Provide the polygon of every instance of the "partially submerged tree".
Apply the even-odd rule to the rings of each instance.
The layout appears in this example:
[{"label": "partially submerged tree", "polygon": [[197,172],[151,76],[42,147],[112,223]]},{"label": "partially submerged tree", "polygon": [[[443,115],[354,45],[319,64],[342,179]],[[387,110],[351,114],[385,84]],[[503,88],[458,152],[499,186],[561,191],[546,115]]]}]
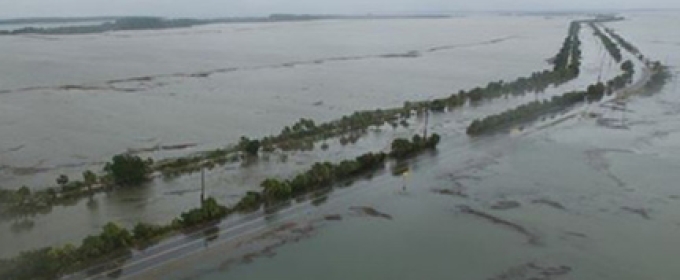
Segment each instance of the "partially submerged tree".
[{"label": "partially submerged tree", "polygon": [[62,188],[68,184],[69,183],[69,179],[67,175],[62,174],[56,179],[56,183],[62,187]]},{"label": "partially submerged tree", "polygon": [[257,156],[259,151],[261,147],[261,142],[258,140],[252,140],[244,136],[240,139],[239,145],[240,149],[248,155],[251,156]]},{"label": "partially submerged tree", "polygon": [[117,155],[113,157],[112,162],[106,164],[104,170],[113,180],[115,184],[122,186],[132,186],[141,184],[149,180],[149,176],[153,162],[151,159],[143,160],[140,157],[126,154],[124,155]]}]

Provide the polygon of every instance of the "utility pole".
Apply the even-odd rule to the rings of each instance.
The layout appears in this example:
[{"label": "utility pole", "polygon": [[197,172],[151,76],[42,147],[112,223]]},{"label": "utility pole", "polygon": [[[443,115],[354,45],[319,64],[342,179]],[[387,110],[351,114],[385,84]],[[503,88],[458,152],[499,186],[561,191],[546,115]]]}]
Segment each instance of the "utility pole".
[{"label": "utility pole", "polygon": [[429,119],[430,110],[431,109],[427,108],[425,114],[425,122],[424,133],[423,137],[425,141],[427,138],[428,131]]},{"label": "utility pole", "polygon": [[609,74],[612,69],[612,64],[614,63],[614,59],[610,57],[608,57],[608,67],[605,71],[605,77],[609,75]]},{"label": "utility pole", "polygon": [[205,200],[205,169],[202,168],[201,171],[201,191],[200,200],[202,206]]},{"label": "utility pole", "polygon": [[625,115],[627,108],[627,102],[624,101],[623,106],[622,112],[622,116],[621,123],[622,127],[625,127]]},{"label": "utility pole", "polygon": [[601,60],[598,76],[598,83],[602,82],[601,81],[604,64],[604,62],[607,56],[607,52],[605,50],[604,52],[604,47],[605,46],[601,45],[603,50]]}]

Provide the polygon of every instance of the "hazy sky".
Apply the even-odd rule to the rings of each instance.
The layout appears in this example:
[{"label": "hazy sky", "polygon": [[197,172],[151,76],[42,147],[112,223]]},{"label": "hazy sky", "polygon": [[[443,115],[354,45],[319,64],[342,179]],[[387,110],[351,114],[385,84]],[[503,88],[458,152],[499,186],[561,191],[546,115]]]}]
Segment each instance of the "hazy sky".
[{"label": "hazy sky", "polygon": [[36,16],[83,16],[106,15],[147,15],[204,17],[223,16],[266,15],[272,13],[383,13],[431,12],[468,10],[545,10],[626,9],[649,8],[680,8],[680,0],[469,0],[465,1],[445,0],[0,0],[0,18]]}]

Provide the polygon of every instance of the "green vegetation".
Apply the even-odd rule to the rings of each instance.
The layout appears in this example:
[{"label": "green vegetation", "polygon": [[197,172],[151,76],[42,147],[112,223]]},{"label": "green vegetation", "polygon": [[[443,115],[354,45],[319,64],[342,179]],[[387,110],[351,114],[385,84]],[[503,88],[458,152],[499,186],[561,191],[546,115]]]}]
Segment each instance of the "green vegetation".
[{"label": "green vegetation", "polygon": [[559,53],[554,59],[554,72],[563,71],[567,71],[573,75],[578,76],[580,65],[581,52],[580,47],[581,43],[578,36],[581,26],[581,22],[572,22],[570,26],[568,34]]},{"label": "green vegetation", "polygon": [[205,19],[192,19],[188,18],[172,19],[168,19],[156,17],[102,17],[52,18],[27,18],[0,20],[0,24],[24,25],[47,23],[75,23],[108,22],[101,24],[94,25],[66,26],[50,28],[33,28],[29,27],[13,30],[0,30],[0,35],[35,34],[80,34],[99,33],[120,30],[136,30],[159,29],[178,28],[217,23],[255,23],[278,22],[303,21],[330,19],[383,19],[406,18],[448,18],[448,15],[415,15],[393,16],[378,16],[372,15],[358,16],[323,15],[291,14],[273,14],[266,17],[240,17]]},{"label": "green vegetation", "polygon": [[61,34],[81,34],[100,33],[112,31],[129,30],[165,29],[172,28],[190,27],[195,25],[212,23],[212,21],[189,19],[167,19],[155,17],[125,17],[113,20],[113,22],[107,22],[97,25],[69,26],[46,28],[27,27],[10,31],[6,31],[3,35],[38,34],[44,34],[48,35]]},{"label": "green vegetation", "polygon": [[234,208],[235,211],[242,212],[251,212],[259,210],[262,204],[262,197],[261,193],[257,192],[252,192],[246,192],[246,196],[244,196]]},{"label": "green vegetation", "polygon": [[590,27],[594,30],[595,36],[599,37],[603,44],[606,49],[614,59],[617,63],[621,62],[622,58],[621,50],[619,48],[617,44],[613,42],[610,38],[601,31],[596,22],[592,22],[588,24],[590,25]]},{"label": "green vegetation", "polygon": [[652,72],[650,79],[645,85],[644,89],[646,94],[651,94],[656,93],[661,91],[665,85],[671,78],[672,76],[670,72],[668,67],[663,65],[659,62],[654,62],[649,65]]},{"label": "green vegetation", "polygon": [[419,135],[414,135],[411,141],[401,138],[393,140],[391,147],[390,157],[397,159],[402,159],[407,158],[425,149],[434,149],[438,144],[440,140],[440,136],[437,134],[433,134],[430,138],[425,139]]},{"label": "green vegetation", "polygon": [[[78,248],[72,245],[45,248],[23,253],[11,260],[0,260],[0,279],[54,279],[67,274],[75,272],[116,257],[129,255],[131,249],[145,247],[175,232],[191,230],[220,220],[235,212],[252,212],[260,209],[262,205],[271,206],[288,201],[295,197],[331,188],[333,184],[343,180],[350,180],[364,174],[382,169],[388,156],[384,153],[368,153],[351,160],[346,160],[336,164],[327,162],[315,164],[307,171],[297,175],[292,180],[266,179],[261,184],[262,192],[249,192],[233,209],[221,205],[213,198],[209,198],[202,202],[200,207],[183,213],[169,225],[158,226],[140,223],[135,226],[131,232],[112,223],[105,225],[101,234],[86,237]],[[435,148],[440,138],[434,133],[427,141],[414,137],[413,142],[406,141],[403,145],[408,147],[408,155],[414,155],[424,150]],[[21,200],[30,195],[30,191],[26,188],[14,194]],[[403,156],[401,152],[392,151],[391,155]],[[130,161],[138,164],[139,160],[135,159]]]},{"label": "green vegetation", "polygon": [[[448,97],[429,101],[405,102],[403,107],[360,111],[330,122],[318,124],[309,119],[302,119],[290,126],[285,127],[278,135],[268,136],[258,140],[243,137],[239,143],[220,149],[198,153],[184,157],[164,160],[152,165],[147,160],[143,168],[139,160],[129,155],[117,155],[118,162],[108,163],[106,173],[98,177],[88,173],[90,180],[83,178],[83,182],[76,181],[57,189],[51,188],[46,191],[38,192],[39,196],[34,194],[24,204],[12,203],[8,205],[0,205],[0,216],[11,216],[49,212],[52,205],[71,203],[75,199],[89,196],[95,192],[112,189],[116,185],[131,186],[145,182],[152,172],[159,172],[164,176],[170,178],[239,161],[241,153],[253,156],[263,152],[268,153],[275,151],[312,150],[315,142],[338,137],[341,144],[353,143],[372,126],[382,126],[387,123],[395,127],[408,124],[407,120],[415,114],[422,115],[425,111],[442,112],[471,104],[478,104],[484,100],[521,95],[531,92],[540,92],[552,85],[558,85],[578,76],[581,56],[580,43],[578,36],[581,24],[585,21],[575,21],[570,25],[567,37],[555,59],[552,71],[535,72],[529,77],[519,78],[512,82],[491,82],[484,87],[478,87],[468,91],[461,91]],[[121,21],[127,25],[134,23],[140,25],[158,22],[154,19],[137,18]]]},{"label": "green vegetation", "polygon": [[477,104],[484,100],[489,100],[511,96],[521,96],[533,92],[542,92],[551,86],[558,86],[579,76],[582,54],[580,49],[581,43],[578,36],[583,21],[575,21],[571,23],[568,34],[559,52],[554,59],[554,67],[552,71],[546,70],[539,72],[535,72],[529,77],[522,77],[510,82],[499,81],[497,82],[491,82],[484,87],[478,87],[468,91],[461,91],[448,97],[431,101],[411,102],[407,103],[404,107],[413,108],[425,108],[437,112],[444,106],[451,110],[465,105],[469,102],[473,104]]},{"label": "green vegetation", "polygon": [[[65,182],[59,191],[53,189],[32,193],[26,186],[16,191],[0,190],[0,212],[5,213],[31,213],[43,206],[47,208],[71,196],[76,197],[92,193],[90,187],[99,183],[105,186],[119,185],[130,186],[145,182],[153,170],[171,176],[237,161],[239,152],[255,156],[261,152],[270,152],[276,149],[287,150],[309,148],[314,142],[340,136],[354,139],[359,131],[363,131],[372,126],[405,123],[408,118],[426,111],[440,112],[491,99],[542,91],[549,87],[561,84],[578,76],[581,56],[578,34],[583,20],[571,24],[568,35],[560,51],[555,57],[553,69],[534,73],[530,76],[510,82],[499,81],[467,91],[461,91],[448,97],[429,101],[406,102],[403,107],[380,110],[361,111],[331,122],[320,124],[308,119],[302,119],[291,126],[284,128],[279,135],[265,137],[260,140],[252,140],[244,137],[239,144],[182,158],[167,160],[155,164],[130,155],[118,155],[105,167],[107,175],[98,177],[93,173],[83,174],[83,182]],[[334,164],[327,162],[314,164],[309,170],[287,180],[270,178],[261,182],[261,192],[249,192],[235,205],[231,208],[220,205],[212,198],[206,199],[200,207],[183,213],[169,225],[137,224],[131,232],[114,224],[107,225],[101,234],[86,238],[79,247],[70,246],[47,248],[24,253],[10,260],[0,260],[0,279],[53,279],[65,274],[83,269],[114,255],[128,254],[130,249],[146,246],[178,231],[184,231],[217,221],[233,213],[254,211],[288,201],[293,198],[325,190],[339,182],[352,179],[382,169],[387,158],[402,159],[435,147],[439,142],[439,136],[435,134],[428,138],[415,137],[410,141],[401,138],[393,141],[391,153],[369,153],[353,159]],[[587,98],[591,102],[602,98],[609,90],[620,84],[612,82],[605,85],[600,83],[589,87],[587,91],[570,92],[549,101],[531,103],[505,113],[482,120],[476,120],[468,129],[468,134],[477,135],[490,132],[511,122],[534,119],[543,113],[575,104]],[[155,20],[122,23],[130,25],[126,28],[133,28],[135,24],[158,24]],[[624,63],[624,75],[633,70],[631,65]],[[624,83],[630,79],[620,78]],[[82,189],[88,185],[88,192]]]},{"label": "green vegetation", "polygon": [[[484,100],[523,95],[530,92],[541,92],[551,86],[556,86],[575,78],[579,75],[580,62],[581,58],[580,41],[577,36],[584,21],[576,21],[571,24],[566,38],[560,51],[556,56],[553,71],[546,70],[532,73],[531,77],[523,77],[511,82],[498,81],[490,83],[484,87],[478,87],[468,91],[461,91],[448,97],[430,101],[406,102],[403,107],[395,108],[360,111],[331,122],[317,124],[312,120],[304,118],[290,126],[286,126],[279,134],[265,137],[259,140],[259,144],[261,152],[304,150],[310,150],[314,148],[314,143],[336,137],[340,137],[340,142],[344,144],[356,141],[363,131],[372,126],[381,126],[387,123],[397,127],[399,123],[403,123],[415,113],[419,114],[427,110],[435,112],[442,112],[464,106],[469,103],[477,104]],[[171,159],[161,161],[154,166],[154,170],[161,172],[164,176],[172,177],[187,173],[197,172],[204,168],[210,168],[239,160],[236,153],[243,152],[254,156],[258,141],[243,137],[239,144],[220,149],[205,152],[181,158]],[[248,144],[253,144],[249,152],[246,148]]]},{"label": "green vegetation", "polygon": [[615,91],[623,88],[629,84],[633,81],[634,69],[634,65],[629,59],[621,65],[622,74],[612,79],[607,82],[607,93],[610,94]]},{"label": "green vegetation", "polygon": [[383,153],[368,153],[351,160],[346,160],[336,164],[326,162],[314,164],[309,170],[298,175],[289,180],[267,179],[261,183],[262,192],[258,193],[249,193],[237,206],[238,209],[247,210],[254,210],[259,209],[262,204],[268,206],[278,204],[297,196],[327,188],[340,180],[346,180],[350,178],[358,176],[363,173],[373,171],[380,168],[383,168],[387,155]]},{"label": "green vegetation", "polygon": [[[591,85],[584,91],[569,92],[559,97],[554,97],[549,101],[537,101],[526,104],[502,113],[473,121],[467,128],[467,135],[476,136],[494,132],[520,122],[531,121],[537,119],[542,115],[551,112],[565,109],[582,101],[594,102],[602,100],[605,94],[611,94],[615,91],[622,89],[631,83],[635,72],[633,62],[628,60],[621,64],[622,74],[610,80],[605,84],[599,83]],[[650,79],[645,86],[645,90],[649,92],[659,92],[671,76],[666,67],[658,62],[654,63],[646,62],[652,73]],[[619,63],[622,58],[621,51],[613,41],[598,28],[597,23],[610,20],[605,19],[589,21],[589,24],[613,58]],[[628,51],[642,59],[644,58],[637,48],[610,29],[606,29],[608,33]],[[612,18],[611,20],[619,20],[619,18]]]},{"label": "green vegetation", "polygon": [[23,253],[17,257],[10,260],[5,260],[0,262],[5,265],[0,265],[0,278],[5,279],[54,279],[67,273],[83,269],[101,260],[105,257],[117,256],[124,254],[129,253],[128,249],[134,242],[133,236],[125,229],[120,227],[112,223],[110,223],[104,226],[102,233],[85,238],[79,247],[68,245],[60,247],[45,248]]},{"label": "green vegetation", "polygon": [[186,229],[205,224],[213,221],[218,220],[226,216],[230,211],[224,206],[218,204],[214,198],[209,198],[202,202],[201,207],[181,214],[179,219],[177,219],[172,223],[180,226],[174,226],[181,228]]},{"label": "green vegetation", "polygon": [[563,110],[582,101],[593,102],[601,101],[606,94],[611,94],[615,91],[620,89],[631,83],[634,72],[633,63],[627,60],[621,67],[623,73],[604,84],[598,83],[588,86],[587,91],[575,91],[566,93],[561,96],[555,96],[550,100],[530,102],[509,110],[502,113],[475,120],[469,125],[466,131],[469,136],[476,136],[492,133],[518,123],[532,121],[547,113]]},{"label": "green vegetation", "polygon": [[227,215],[227,208],[218,204],[213,198],[207,198],[201,207],[181,214],[179,218],[174,221],[169,225],[159,226],[140,223],[135,226],[131,232],[113,223],[106,224],[99,235],[93,235],[85,238],[78,247],[69,244],[64,246],[44,248],[23,253],[13,259],[5,260],[0,260],[0,279],[56,279],[69,273],[73,273],[104,262],[123,256],[129,256],[131,249],[145,247],[176,231],[188,230],[196,226],[219,220]]},{"label": "green vegetation", "polygon": [[605,32],[607,32],[610,36],[616,40],[618,44],[632,54],[636,56],[642,55],[641,54],[638,48],[633,45],[615,32],[614,30],[607,28],[605,28]]},{"label": "green vegetation", "polygon": [[93,172],[89,170],[83,172],[83,181],[71,180],[67,175],[60,175],[55,181],[59,186],[33,192],[25,186],[15,191],[0,189],[0,219],[6,219],[33,216],[39,214],[49,213],[54,206],[61,205],[71,205],[75,203],[81,198],[92,196],[95,192],[108,190],[116,186],[136,186],[149,180],[153,163],[150,159],[146,160],[130,155],[118,155],[113,157],[112,162],[106,164],[104,170],[106,174],[100,178]]},{"label": "green vegetation", "polygon": [[107,163],[104,168],[104,171],[113,179],[114,183],[120,186],[136,186],[149,180],[149,175],[152,171],[151,167],[154,162],[150,159],[143,161],[140,157],[126,154],[114,156],[111,163]]},{"label": "green vegetation", "polygon": [[56,183],[61,186],[64,187],[69,182],[69,178],[65,175],[61,174],[56,180]]},{"label": "green vegetation", "polygon": [[240,141],[239,146],[240,149],[248,155],[251,156],[257,156],[259,151],[261,147],[261,144],[259,140],[251,140],[247,137],[243,136]]}]

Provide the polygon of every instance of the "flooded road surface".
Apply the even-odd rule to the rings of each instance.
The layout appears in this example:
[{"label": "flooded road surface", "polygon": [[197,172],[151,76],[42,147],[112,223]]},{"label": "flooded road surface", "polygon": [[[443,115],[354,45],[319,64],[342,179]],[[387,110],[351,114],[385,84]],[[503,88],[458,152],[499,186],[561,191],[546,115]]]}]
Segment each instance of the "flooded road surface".
[{"label": "flooded road surface", "polygon": [[[302,207],[309,210],[299,215],[275,215],[269,218],[268,230],[241,236],[243,240],[208,246],[202,252],[164,266],[154,267],[131,278],[198,279],[347,279],[355,278],[386,279],[584,279],[680,279],[680,269],[673,260],[680,252],[677,237],[680,232],[680,190],[677,186],[680,176],[680,94],[672,81],[662,93],[651,96],[638,96],[629,101],[625,120],[629,129],[614,129],[598,125],[595,119],[575,117],[558,124],[511,134],[473,140],[464,137],[455,121],[435,120],[434,132],[444,134],[443,141],[436,154],[422,156],[412,161],[409,177],[395,177],[388,172],[336,192],[322,205]],[[610,25],[651,57],[668,57],[667,64],[678,65],[680,61],[675,48],[654,42],[653,37],[680,43],[680,38],[670,30],[661,31],[655,18],[678,25],[677,18],[644,14],[632,16],[630,21]]]}]

